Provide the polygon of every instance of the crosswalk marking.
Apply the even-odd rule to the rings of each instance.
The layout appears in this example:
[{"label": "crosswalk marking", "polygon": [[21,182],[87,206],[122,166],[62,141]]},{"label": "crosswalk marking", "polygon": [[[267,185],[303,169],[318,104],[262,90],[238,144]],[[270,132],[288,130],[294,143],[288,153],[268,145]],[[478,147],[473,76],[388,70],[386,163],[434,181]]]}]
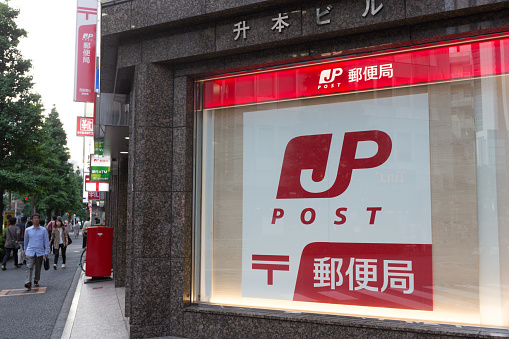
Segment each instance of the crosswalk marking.
[{"label": "crosswalk marking", "polygon": [[42,294],[46,292],[47,287],[39,287],[37,288],[33,288],[32,290],[22,289],[1,290],[0,293],[0,297],[13,296],[25,295],[30,294]]}]

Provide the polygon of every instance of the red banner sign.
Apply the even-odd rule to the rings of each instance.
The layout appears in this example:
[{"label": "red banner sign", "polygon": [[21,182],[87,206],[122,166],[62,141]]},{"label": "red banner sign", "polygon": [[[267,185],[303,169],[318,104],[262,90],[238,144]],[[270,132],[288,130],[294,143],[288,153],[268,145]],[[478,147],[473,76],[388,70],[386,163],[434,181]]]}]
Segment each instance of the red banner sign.
[{"label": "red banner sign", "polygon": [[299,301],[396,308],[419,310],[433,310],[432,248],[432,244],[332,243],[310,243],[304,249],[301,257],[294,297],[294,301]]},{"label": "red banner sign", "polygon": [[77,17],[76,51],[75,68],[75,86],[74,101],[83,102],[95,102],[95,66],[96,46],[97,6],[97,0],[78,0]]},{"label": "red banner sign", "polygon": [[393,51],[350,58],[338,59],[320,63],[304,64],[288,67],[227,76],[203,81],[203,108],[206,109],[251,104],[298,98],[319,96],[430,83],[509,73],[509,62],[502,56],[509,55],[509,38],[497,36],[474,42],[451,42],[447,45],[406,48]]},{"label": "red banner sign", "polygon": [[94,118],[88,117],[77,117],[77,130],[76,135],[79,136],[93,136],[93,132]]},{"label": "red banner sign", "polygon": [[88,199],[89,201],[94,200],[100,200],[100,192],[96,191],[89,191],[88,194]]}]

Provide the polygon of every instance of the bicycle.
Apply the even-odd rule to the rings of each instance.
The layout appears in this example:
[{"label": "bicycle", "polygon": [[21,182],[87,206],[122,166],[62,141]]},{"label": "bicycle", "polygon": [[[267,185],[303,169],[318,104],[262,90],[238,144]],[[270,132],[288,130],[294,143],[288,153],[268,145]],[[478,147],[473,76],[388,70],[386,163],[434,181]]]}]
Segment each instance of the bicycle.
[{"label": "bicycle", "polygon": [[86,247],[85,247],[81,254],[79,264],[78,262],[78,267],[80,267],[83,272],[85,272],[86,262],[86,254],[85,256],[86,251]]}]

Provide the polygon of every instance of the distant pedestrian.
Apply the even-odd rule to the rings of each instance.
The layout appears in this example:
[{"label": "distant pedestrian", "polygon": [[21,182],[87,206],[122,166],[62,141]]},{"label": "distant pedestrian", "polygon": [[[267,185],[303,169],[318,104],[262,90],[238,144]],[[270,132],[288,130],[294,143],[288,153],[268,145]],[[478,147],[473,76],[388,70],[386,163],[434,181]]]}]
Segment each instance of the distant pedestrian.
[{"label": "distant pedestrian", "polygon": [[53,267],[56,271],[58,262],[59,254],[60,250],[61,250],[63,262],[62,264],[62,268],[65,268],[66,258],[66,249],[68,245],[68,239],[69,233],[62,221],[62,217],[58,217],[55,226],[52,231],[51,236],[50,243],[53,245],[54,261]]},{"label": "distant pedestrian", "polygon": [[14,267],[19,269],[18,260],[18,249],[16,248],[17,244],[19,247],[20,232],[19,228],[15,225],[16,223],[16,218],[9,218],[10,226],[4,230],[4,236],[5,242],[4,247],[6,252],[3,259],[1,269],[6,271],[6,264],[9,258],[12,250],[14,258]]},{"label": "distant pedestrian", "polygon": [[78,238],[79,237],[79,233],[80,227],[79,222],[76,220],[73,227],[74,229],[74,234],[75,238]]},{"label": "distant pedestrian", "polygon": [[24,246],[24,234],[27,223],[27,217],[23,216],[22,218],[21,216],[21,221],[15,225],[20,229],[20,241],[19,239],[20,248],[18,251],[18,265],[22,265],[25,261]]},{"label": "distant pedestrian", "polygon": [[52,222],[51,220],[46,227],[49,233],[51,234],[53,228],[56,222],[57,216],[53,216],[52,218]]},{"label": "distant pedestrian", "polygon": [[83,248],[86,248],[87,244],[87,228],[91,226],[90,217],[87,217],[83,227],[82,233],[83,237]]},{"label": "distant pedestrian", "polygon": [[33,226],[29,227],[25,230],[25,237],[24,248],[26,256],[27,266],[26,272],[27,272],[25,283],[25,287],[30,290],[32,286],[32,276],[34,265],[35,265],[34,287],[39,287],[41,269],[43,261],[43,257],[48,257],[49,249],[49,239],[47,229],[39,225],[40,219],[40,214],[35,213],[32,217]]}]

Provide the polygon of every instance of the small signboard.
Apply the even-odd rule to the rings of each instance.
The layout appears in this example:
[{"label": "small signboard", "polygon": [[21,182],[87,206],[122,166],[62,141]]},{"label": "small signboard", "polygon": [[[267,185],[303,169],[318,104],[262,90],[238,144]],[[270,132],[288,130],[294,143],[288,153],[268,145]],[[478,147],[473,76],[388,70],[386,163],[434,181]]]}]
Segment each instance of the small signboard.
[{"label": "small signboard", "polygon": [[90,160],[91,167],[90,182],[109,182],[110,178],[110,171],[111,159],[109,156],[95,155],[91,155],[91,162]]},{"label": "small signboard", "polygon": [[98,191],[89,191],[88,194],[88,199],[89,201],[94,200],[100,200],[100,192]]},{"label": "small signboard", "polygon": [[107,182],[92,182],[90,181],[90,177],[87,175],[85,178],[85,190],[89,192],[90,191],[96,191],[100,192],[102,191],[106,192],[109,191],[109,183]]},{"label": "small signboard", "polygon": [[94,118],[90,117],[77,117],[77,130],[76,135],[79,136],[93,136],[93,132]]}]

